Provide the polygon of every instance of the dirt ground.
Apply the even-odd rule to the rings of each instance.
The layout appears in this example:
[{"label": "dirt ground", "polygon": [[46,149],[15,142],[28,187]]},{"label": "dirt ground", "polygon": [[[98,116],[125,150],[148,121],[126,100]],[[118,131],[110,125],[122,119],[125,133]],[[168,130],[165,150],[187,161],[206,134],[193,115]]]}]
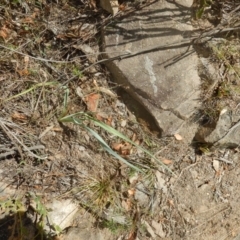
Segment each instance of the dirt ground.
[{"label": "dirt ground", "polygon": [[[161,138],[161,134],[148,114],[115,83],[104,66],[96,63],[101,46],[100,29],[115,19],[105,12],[93,1],[44,1],[5,1],[0,7],[0,109],[0,171],[1,183],[15,189],[15,196],[9,199],[0,195],[0,206],[1,214],[6,216],[0,221],[0,239],[65,239],[68,230],[63,228],[58,237],[52,237],[46,232],[41,235],[37,226],[45,213],[33,210],[29,193],[33,193],[40,198],[43,205],[54,199],[71,199],[78,204],[80,209],[88,212],[91,216],[88,227],[100,231],[107,228],[111,233],[105,239],[154,239],[235,240],[240,239],[240,198],[238,177],[240,173],[240,149],[212,149],[204,144],[175,137]],[[200,115],[202,122],[214,121],[216,112],[223,104],[236,105],[239,93],[234,91],[234,98],[229,84],[233,81],[233,72],[225,74],[228,84],[221,82],[214,88]],[[198,28],[213,26],[221,21],[221,11],[238,11],[239,1],[216,2],[211,7],[203,5],[204,14],[201,19],[195,22]],[[32,237],[26,236],[18,223],[32,211],[41,216],[35,222]],[[219,59],[213,54],[212,59],[219,65],[228,63],[232,66],[239,61],[239,52],[225,55],[225,59]],[[109,154],[99,136],[118,154],[143,172],[136,171]],[[129,143],[112,132],[102,128],[98,122],[102,122],[120,132],[135,144]],[[239,48],[239,32],[226,36]],[[78,216],[72,225],[77,228],[81,222]],[[122,14],[129,10],[127,6],[121,5]],[[134,12],[140,6],[132,4],[130,10]],[[25,220],[23,226],[32,225]],[[152,152],[151,157],[146,151]],[[230,52],[226,46],[225,52]],[[239,23],[239,18],[234,20]]]}]

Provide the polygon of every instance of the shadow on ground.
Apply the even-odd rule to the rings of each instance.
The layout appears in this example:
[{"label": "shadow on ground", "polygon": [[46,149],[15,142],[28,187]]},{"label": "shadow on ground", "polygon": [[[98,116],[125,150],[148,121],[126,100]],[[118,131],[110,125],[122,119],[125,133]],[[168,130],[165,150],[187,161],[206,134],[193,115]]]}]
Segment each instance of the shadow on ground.
[{"label": "shadow on ground", "polygon": [[17,239],[26,240],[50,240],[54,238],[47,234],[39,224],[33,222],[31,218],[27,216],[27,212],[19,211],[17,213],[11,214],[11,213],[0,220],[0,239],[3,240],[13,240]]}]

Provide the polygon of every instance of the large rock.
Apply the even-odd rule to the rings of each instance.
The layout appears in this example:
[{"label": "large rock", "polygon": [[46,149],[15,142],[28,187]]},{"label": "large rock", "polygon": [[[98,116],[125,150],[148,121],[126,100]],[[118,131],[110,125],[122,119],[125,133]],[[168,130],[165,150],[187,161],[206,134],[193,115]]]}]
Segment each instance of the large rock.
[{"label": "large rock", "polygon": [[[158,125],[162,130],[163,135],[172,135],[179,131],[182,135],[189,134],[189,125],[185,123],[199,106],[200,96],[200,79],[198,75],[198,58],[195,52],[185,40],[192,34],[193,30],[190,20],[192,0],[179,0],[174,3],[169,1],[158,1],[122,19],[107,27],[103,33],[103,36],[106,54],[104,54],[104,58],[111,58],[126,53],[135,53],[142,50],[145,53],[139,53],[121,60],[110,61],[106,63],[115,80],[127,90],[144,106],[155,119]],[[149,49],[156,47],[153,51]]]}]

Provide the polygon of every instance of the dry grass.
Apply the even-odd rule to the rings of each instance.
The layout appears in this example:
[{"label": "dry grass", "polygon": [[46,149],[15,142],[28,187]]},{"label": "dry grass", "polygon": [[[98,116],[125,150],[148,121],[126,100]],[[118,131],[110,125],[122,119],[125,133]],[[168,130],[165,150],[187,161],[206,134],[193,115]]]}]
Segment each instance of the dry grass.
[{"label": "dry grass", "polygon": [[[156,135],[144,130],[145,125],[141,125],[136,118],[121,101],[120,97],[115,93],[119,86],[111,82],[108,74],[102,66],[95,64],[98,59],[99,28],[109,19],[100,9],[94,9],[91,4],[81,4],[81,1],[52,1],[50,5],[44,1],[16,1],[5,1],[0,8],[0,74],[0,104],[1,108],[0,129],[0,152],[1,168],[4,172],[4,179],[11,185],[26,192],[32,191],[40,193],[47,199],[70,197],[75,199],[98,219],[98,224],[109,228],[113,231],[121,230],[127,232],[132,236],[141,228],[146,232],[139,218],[149,218],[155,213],[151,211],[151,205],[140,208],[133,196],[138,182],[147,182],[145,190],[152,199],[156,195],[154,188],[155,177],[153,169],[159,169],[168,174],[161,164],[161,159],[152,154],[167,146],[170,140],[166,139],[160,140]],[[224,79],[217,85],[204,109],[203,115],[215,120],[223,105],[234,103],[230,100],[239,94],[239,55],[238,42],[231,41],[228,45],[223,45],[216,49],[212,46],[213,60],[220,65],[224,65],[226,72]],[[138,169],[132,169],[106,152],[106,146]],[[83,113],[78,119],[80,123],[69,117],[78,113]],[[15,198],[15,204],[18,210],[24,205]],[[110,214],[119,217],[114,221],[105,217]],[[111,126],[115,131],[106,131],[106,126]],[[99,136],[105,141],[106,145],[99,141]],[[137,174],[135,182],[129,181]],[[231,23],[235,22],[236,18],[231,18]],[[46,211],[38,214],[46,216]],[[140,169],[145,173],[136,173]],[[24,213],[28,209],[21,209]],[[22,229],[19,224],[17,230]]]},{"label": "dry grass", "polygon": [[[133,225],[133,219],[136,212],[136,204],[128,194],[128,190],[132,188],[128,181],[131,171],[126,164],[116,161],[116,156],[127,159],[131,166],[137,166],[136,170],[141,170],[147,168],[156,168],[159,164],[153,161],[155,157],[149,153],[160,147],[154,135],[141,130],[141,126],[136,119],[119,100],[115,90],[119,87],[109,81],[109,77],[103,67],[94,64],[98,58],[98,47],[99,31],[107,16],[99,9],[93,9],[91,5],[84,5],[80,3],[59,1],[48,4],[44,2],[17,1],[6,1],[0,8],[1,23],[0,28],[0,71],[1,75],[0,96],[1,111],[0,125],[1,135],[0,156],[3,161],[1,167],[6,170],[4,174],[5,180],[26,192],[38,192],[47,199],[66,197],[77,198],[81,205],[90,211],[100,219],[104,219],[102,214],[110,209],[115,214],[121,214],[127,221],[118,225],[111,224],[110,219],[103,222],[110,224],[115,232],[115,227],[131,229]],[[81,125],[76,125],[74,121],[64,122],[71,115],[80,112],[88,116],[81,120]],[[101,122],[113,128],[110,132],[102,127]],[[106,146],[114,153],[113,157],[105,152]],[[115,144],[122,144],[124,148],[114,149]],[[78,12],[86,13],[84,18],[79,17]],[[107,145],[103,148],[102,139]],[[96,102],[90,97],[97,97]],[[128,138],[130,143],[125,144]],[[10,163],[12,167],[8,169]]]}]

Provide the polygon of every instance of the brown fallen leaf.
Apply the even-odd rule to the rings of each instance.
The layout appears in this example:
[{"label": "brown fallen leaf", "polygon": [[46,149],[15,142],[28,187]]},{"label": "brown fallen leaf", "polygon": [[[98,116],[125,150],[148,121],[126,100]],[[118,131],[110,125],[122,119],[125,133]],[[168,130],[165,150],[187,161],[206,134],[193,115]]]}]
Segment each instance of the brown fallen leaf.
[{"label": "brown fallen leaf", "polygon": [[106,119],[105,123],[110,126],[112,125],[112,117],[110,116]]},{"label": "brown fallen leaf", "polygon": [[30,74],[28,70],[26,69],[22,69],[24,70],[17,70],[17,72],[18,72],[20,76],[28,76]]},{"label": "brown fallen leaf", "polygon": [[0,30],[0,37],[4,39],[4,40],[8,37],[9,33],[9,29],[7,29],[4,25]]},{"label": "brown fallen leaf", "polygon": [[161,159],[162,163],[166,164],[164,165],[168,165],[172,164],[173,161],[168,159],[162,159],[162,161]]},{"label": "brown fallen leaf", "polygon": [[151,224],[154,229],[155,229],[155,233],[162,238],[165,238],[165,234],[166,235],[163,229],[162,223],[160,222],[159,222],[152,220],[152,224]]},{"label": "brown fallen leaf", "polygon": [[63,132],[63,129],[58,127],[53,127],[52,130],[56,132]]},{"label": "brown fallen leaf", "polygon": [[174,201],[175,200],[169,199],[168,198],[168,203],[170,207],[174,207],[175,206]]},{"label": "brown fallen leaf", "polygon": [[122,203],[122,207],[127,211],[130,211],[131,210],[133,205],[131,199],[127,199],[125,202],[123,199]]},{"label": "brown fallen leaf", "polygon": [[103,121],[103,117],[101,115],[97,113],[96,115],[96,119],[100,121]]},{"label": "brown fallen leaf", "polygon": [[112,149],[116,151],[120,151],[120,150],[122,146],[122,144],[120,143],[113,143],[112,145]]},{"label": "brown fallen leaf", "polygon": [[34,24],[34,21],[32,17],[27,17],[23,19],[22,18],[21,22],[27,24]]},{"label": "brown fallen leaf", "polygon": [[128,192],[129,197],[130,196],[133,196],[135,193],[135,189],[131,188],[133,189],[129,189]]},{"label": "brown fallen leaf", "polygon": [[25,114],[16,112],[14,113],[13,113],[11,117],[12,117],[12,120],[19,121],[23,122],[27,120],[28,118]]},{"label": "brown fallen leaf", "polygon": [[29,63],[29,56],[24,56],[25,67],[27,67]]},{"label": "brown fallen leaf", "polygon": [[94,93],[87,95],[85,98],[85,102],[89,111],[94,112],[96,112],[97,109],[100,96],[100,95],[96,93]]},{"label": "brown fallen leaf", "polygon": [[113,150],[117,151],[122,155],[129,155],[131,154],[132,146],[130,143],[113,143],[112,146]]},{"label": "brown fallen leaf", "polygon": [[137,237],[137,233],[136,229],[135,229],[131,231],[129,235],[127,240],[135,240]]}]

